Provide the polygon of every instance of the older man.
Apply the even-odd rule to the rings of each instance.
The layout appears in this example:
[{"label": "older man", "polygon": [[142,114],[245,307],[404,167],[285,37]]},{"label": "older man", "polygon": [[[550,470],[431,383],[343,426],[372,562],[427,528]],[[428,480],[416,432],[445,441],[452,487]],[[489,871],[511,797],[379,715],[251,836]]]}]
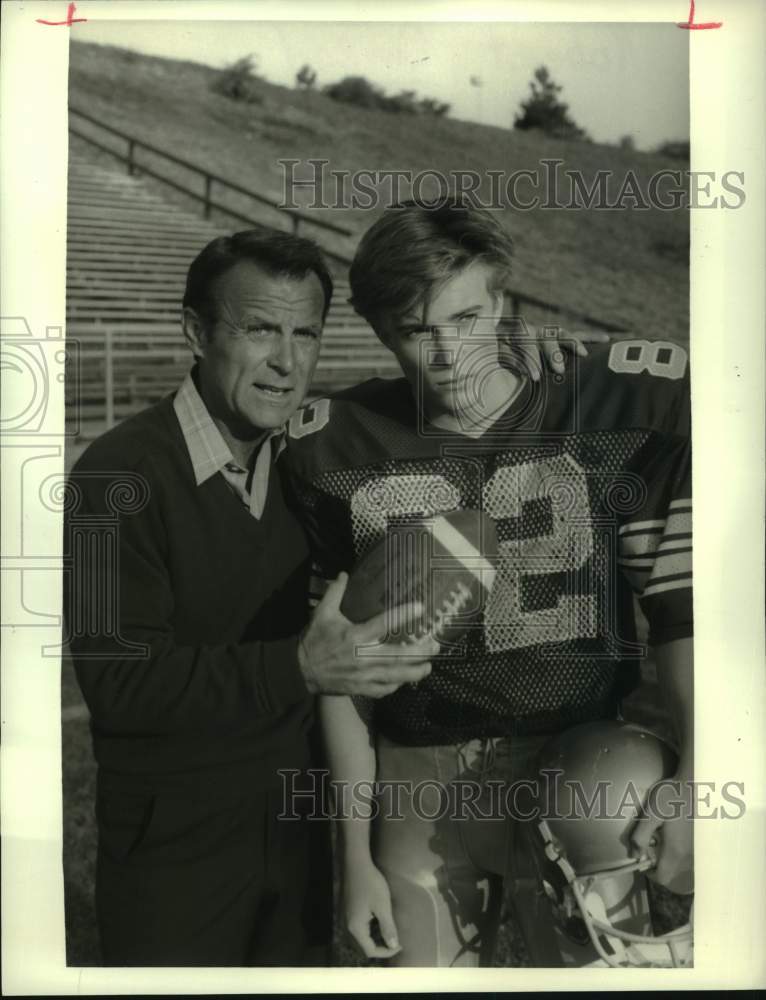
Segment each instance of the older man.
[{"label": "older man", "polygon": [[[333,284],[316,246],[305,240],[262,229],[213,240],[189,269],[183,312],[184,331],[197,363],[176,393],[122,423],[91,444],[73,470],[71,483],[79,501],[67,516],[73,571],[67,580],[67,617],[76,672],[92,715],[94,751],[98,763],[97,812],[99,835],[96,898],[104,961],[111,965],[295,965],[307,962],[308,946],[326,942],[330,929],[329,853],[323,823],[280,821],[280,768],[303,770],[316,762],[312,752],[313,694],[319,691],[379,697],[426,676],[435,647],[431,640],[371,657],[368,645],[383,633],[383,619],[353,627],[338,611],[345,579],[336,582],[306,626],[307,546],[303,532],[288,508],[277,468],[285,423],[301,403],[314,371]],[[119,509],[118,545],[104,560],[92,559],[74,543],[73,525],[100,526]],[[367,655],[357,660],[354,650],[364,643]]]}]

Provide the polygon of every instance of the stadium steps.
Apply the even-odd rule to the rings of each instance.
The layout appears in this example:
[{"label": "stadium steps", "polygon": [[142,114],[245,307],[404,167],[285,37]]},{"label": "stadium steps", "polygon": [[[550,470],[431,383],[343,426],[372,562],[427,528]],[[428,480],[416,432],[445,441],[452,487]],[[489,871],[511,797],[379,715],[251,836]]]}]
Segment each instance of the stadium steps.
[{"label": "stadium steps", "polygon": [[[192,259],[209,240],[232,229],[211,223],[161,197],[136,178],[73,154],[69,164],[67,252],[67,337],[73,345],[67,383],[67,417],[69,428],[87,439],[103,431],[106,420],[106,341],[111,333],[114,415],[120,421],[176,388],[192,362],[180,329],[180,308],[186,272]],[[321,356],[310,392],[311,397],[336,390],[375,375],[393,376],[398,370],[392,356],[348,304],[349,289],[345,273],[337,276],[334,297],[324,332]]]}]

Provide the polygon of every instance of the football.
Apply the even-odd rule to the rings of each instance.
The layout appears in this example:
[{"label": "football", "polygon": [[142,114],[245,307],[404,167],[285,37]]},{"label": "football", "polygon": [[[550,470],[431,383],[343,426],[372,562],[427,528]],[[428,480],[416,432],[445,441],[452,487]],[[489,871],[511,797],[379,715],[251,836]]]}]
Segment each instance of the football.
[{"label": "football", "polygon": [[389,640],[409,641],[429,629],[444,646],[457,645],[471,627],[476,627],[494,582],[497,542],[495,523],[490,517],[477,510],[461,510],[429,518],[391,523],[385,535],[363,555],[350,576],[341,606],[342,613],[353,622],[363,622],[380,613],[417,600],[424,606],[423,623],[415,630],[406,623],[391,620],[387,633]]}]

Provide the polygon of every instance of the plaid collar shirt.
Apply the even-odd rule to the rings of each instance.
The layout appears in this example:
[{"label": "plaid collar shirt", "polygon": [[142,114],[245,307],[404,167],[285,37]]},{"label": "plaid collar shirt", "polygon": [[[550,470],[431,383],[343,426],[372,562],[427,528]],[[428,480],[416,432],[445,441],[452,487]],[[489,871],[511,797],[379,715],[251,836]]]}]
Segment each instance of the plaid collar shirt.
[{"label": "plaid collar shirt", "polygon": [[230,487],[248,508],[251,514],[258,519],[262,516],[266,501],[271,464],[281,453],[285,446],[285,429],[276,429],[265,433],[264,438],[254,454],[250,469],[245,469],[236,461],[201,397],[194,381],[193,372],[189,372],[175,396],[174,407],[190,456],[197,486],[201,485],[214,475],[220,472]]}]

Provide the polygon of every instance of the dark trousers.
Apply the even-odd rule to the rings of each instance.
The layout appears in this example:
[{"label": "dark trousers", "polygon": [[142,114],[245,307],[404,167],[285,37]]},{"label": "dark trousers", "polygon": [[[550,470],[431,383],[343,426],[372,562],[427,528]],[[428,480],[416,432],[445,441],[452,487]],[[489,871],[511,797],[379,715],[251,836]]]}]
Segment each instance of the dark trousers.
[{"label": "dark trousers", "polygon": [[99,772],[96,811],[100,830],[95,899],[105,966],[291,966],[327,964],[332,924],[332,889],[328,821],[316,818],[280,819],[282,789],[260,790],[243,782],[237,789],[194,775],[149,781]]}]

